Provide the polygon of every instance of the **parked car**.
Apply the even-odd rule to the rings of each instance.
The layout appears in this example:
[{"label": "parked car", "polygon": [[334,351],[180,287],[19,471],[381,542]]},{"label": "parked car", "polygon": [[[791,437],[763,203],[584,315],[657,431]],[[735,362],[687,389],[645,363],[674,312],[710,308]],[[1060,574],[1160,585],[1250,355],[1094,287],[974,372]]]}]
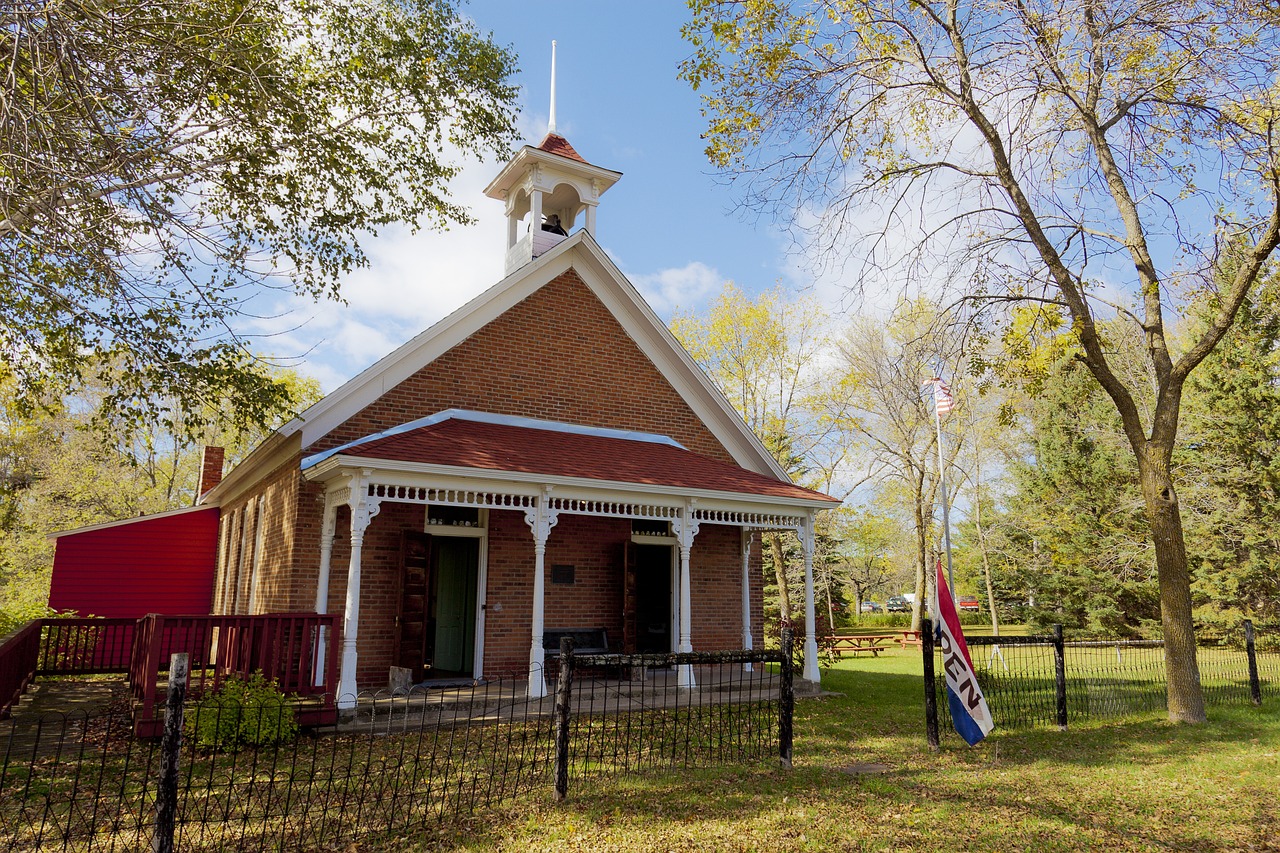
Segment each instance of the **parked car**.
[{"label": "parked car", "polygon": [[882,605],[874,601],[863,601],[861,605],[861,613],[879,613],[883,611]]},{"label": "parked car", "polygon": [[976,597],[970,596],[960,596],[957,600],[957,604],[960,611],[971,612],[979,612],[980,608],[979,601]]},{"label": "parked car", "polygon": [[910,612],[911,608],[910,602],[904,596],[892,596],[887,599],[887,608],[888,612]]}]

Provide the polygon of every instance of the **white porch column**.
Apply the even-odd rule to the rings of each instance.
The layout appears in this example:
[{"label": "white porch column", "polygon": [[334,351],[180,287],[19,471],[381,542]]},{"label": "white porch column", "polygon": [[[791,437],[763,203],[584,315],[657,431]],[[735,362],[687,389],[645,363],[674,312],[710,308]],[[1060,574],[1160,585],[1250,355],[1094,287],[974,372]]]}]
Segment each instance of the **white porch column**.
[{"label": "white porch column", "polygon": [[[322,519],[320,559],[315,602],[315,613],[325,615],[328,611],[329,590],[333,545],[336,533],[336,517],[337,505],[330,494],[326,494]],[[316,687],[322,684],[325,671],[328,642],[327,629],[321,628],[313,676],[313,683]]]},{"label": "white porch column", "polygon": [[[691,547],[700,527],[693,517],[693,501],[687,501],[679,517],[671,522],[673,531],[676,535],[680,550],[679,607],[679,638],[677,653],[688,653],[693,651],[691,640]],[[696,683],[692,666],[685,663],[677,668],[678,686],[682,688],[694,688]]]},{"label": "white porch column", "polygon": [[585,216],[585,230],[594,237],[596,236],[596,214],[597,206],[593,204],[586,205]]},{"label": "white porch column", "polygon": [[814,683],[820,683],[820,673],[817,660],[815,600],[813,573],[813,561],[816,541],[815,524],[815,512],[809,511],[803,524],[798,531],[804,554],[805,612],[805,644],[803,678]]},{"label": "white porch column", "polygon": [[544,670],[545,658],[543,644],[545,601],[545,563],[546,543],[551,530],[558,522],[558,512],[549,508],[548,501],[551,489],[547,486],[538,500],[537,506],[526,511],[525,519],[533,534],[535,546],[535,560],[532,611],[532,631],[529,663],[528,696],[532,698],[540,698],[547,695],[546,675]]},{"label": "white porch column", "polygon": [[357,700],[356,672],[361,573],[361,556],[364,533],[372,519],[380,511],[380,501],[365,494],[367,490],[366,480],[363,476],[353,485],[350,499],[351,521],[350,556],[343,628],[343,650],[338,691],[338,708],[343,709],[355,708]]},{"label": "white porch column", "polygon": [[[753,640],[751,626],[750,562],[750,555],[754,534],[744,528],[741,532],[742,569],[741,588],[742,649],[750,651],[753,647]],[[753,665],[748,662],[743,667],[745,671],[753,671]]]}]

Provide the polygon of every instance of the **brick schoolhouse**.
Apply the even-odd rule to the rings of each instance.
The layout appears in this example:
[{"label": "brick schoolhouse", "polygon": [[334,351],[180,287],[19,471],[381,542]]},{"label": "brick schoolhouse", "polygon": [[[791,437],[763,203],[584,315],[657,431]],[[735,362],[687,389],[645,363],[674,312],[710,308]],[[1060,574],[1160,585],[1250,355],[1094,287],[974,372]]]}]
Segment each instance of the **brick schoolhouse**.
[{"label": "brick schoolhouse", "polygon": [[804,678],[817,682],[812,572],[814,514],[838,501],[794,484],[595,241],[597,203],[621,174],[588,163],[554,131],[537,146],[524,146],[485,191],[506,205],[506,278],[354,378],[275,433],[219,482],[220,460],[213,459],[201,505],[220,508],[211,609],[216,615],[311,611],[343,614],[339,701],[349,706],[358,690],[385,687],[391,666],[405,669],[416,682],[529,672],[529,693],[543,695],[544,645],[562,631],[591,629],[613,651],[661,652],[750,648],[761,644],[762,582],[758,530],[794,529],[805,547],[807,651]]}]

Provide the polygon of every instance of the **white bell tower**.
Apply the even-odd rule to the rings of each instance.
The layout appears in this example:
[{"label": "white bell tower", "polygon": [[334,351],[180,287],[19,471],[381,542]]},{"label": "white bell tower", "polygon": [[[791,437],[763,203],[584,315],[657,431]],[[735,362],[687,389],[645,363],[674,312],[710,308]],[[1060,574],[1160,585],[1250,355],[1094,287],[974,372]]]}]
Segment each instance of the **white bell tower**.
[{"label": "white bell tower", "polygon": [[621,173],[592,165],[582,158],[563,136],[556,132],[555,42],[553,40],[550,113],[547,134],[537,146],[525,145],[485,189],[486,196],[505,202],[507,225],[505,274],[509,274],[567,239],[577,224],[594,238],[596,234],[596,208],[602,195],[620,179]]}]

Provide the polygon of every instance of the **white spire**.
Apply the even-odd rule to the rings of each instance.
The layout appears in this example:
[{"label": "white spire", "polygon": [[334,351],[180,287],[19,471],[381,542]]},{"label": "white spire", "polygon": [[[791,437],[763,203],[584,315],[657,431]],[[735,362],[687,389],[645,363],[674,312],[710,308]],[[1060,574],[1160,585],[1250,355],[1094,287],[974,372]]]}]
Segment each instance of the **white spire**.
[{"label": "white spire", "polygon": [[550,97],[550,108],[548,126],[548,133],[556,133],[556,41],[552,40],[551,76]]}]

